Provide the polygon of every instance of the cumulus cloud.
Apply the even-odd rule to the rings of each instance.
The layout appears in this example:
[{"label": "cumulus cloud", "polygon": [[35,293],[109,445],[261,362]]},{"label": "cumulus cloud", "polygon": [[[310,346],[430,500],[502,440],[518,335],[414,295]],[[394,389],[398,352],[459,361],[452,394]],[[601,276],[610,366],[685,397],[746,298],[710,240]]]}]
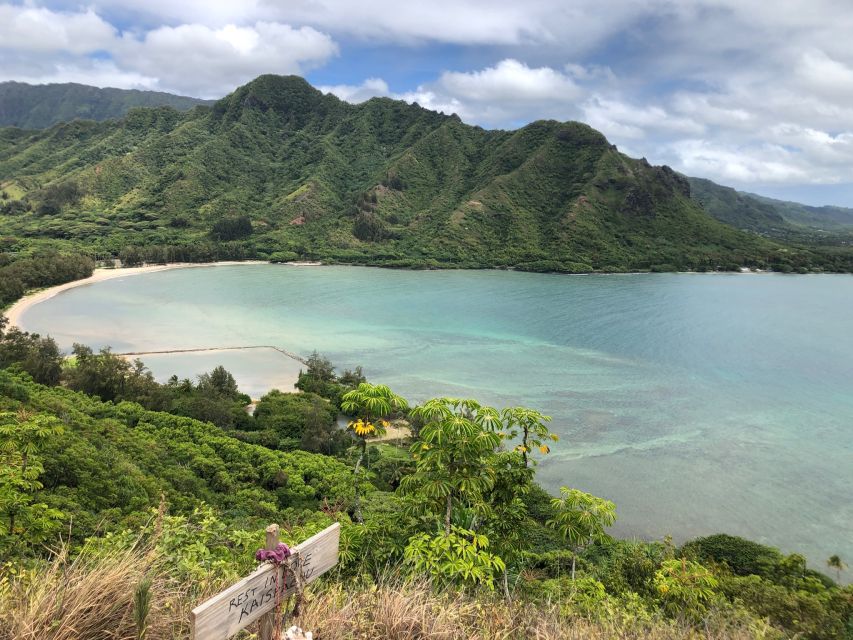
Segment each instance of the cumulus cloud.
[{"label": "cumulus cloud", "polygon": [[34,60],[30,59],[25,62],[20,61],[15,65],[10,66],[4,79],[35,84],[58,83],[76,83],[104,87],[150,90],[161,90],[156,78],[121,69],[110,60],[92,60],[80,59],[71,64],[57,63],[53,61],[43,61],[41,65],[34,65]]},{"label": "cumulus cloud", "polygon": [[438,111],[456,114],[468,122],[493,127],[511,127],[539,118],[566,119],[577,112],[577,101],[587,93],[570,75],[549,67],[532,67],[513,59],[505,59],[490,67],[469,72],[445,71],[435,80],[424,84],[411,91],[393,93],[384,79],[371,78],[359,85],[340,85],[320,87],[324,91],[330,92],[347,101],[357,103],[374,96],[388,96]]},{"label": "cumulus cloud", "polygon": [[743,146],[739,147],[717,144],[703,140],[692,139],[675,142],[670,146],[679,161],[679,165],[691,175],[712,176],[724,182],[753,183],[793,182],[807,180],[808,173],[801,167],[793,153],[778,145]]},{"label": "cumulus cloud", "polygon": [[[404,3],[392,0],[264,0],[248,0],[241,2],[190,0],[183,2],[172,2],[168,0],[100,0],[96,6],[129,11],[152,18],[217,26],[233,23],[269,20],[310,25],[325,31],[337,31],[361,38],[386,42],[409,42],[437,41],[464,44],[516,44],[523,41],[534,41],[549,37],[540,20],[542,14],[529,6],[506,0],[438,0]],[[536,1],[544,9],[554,10],[553,3]]]},{"label": "cumulus cloud", "polygon": [[322,85],[317,88],[325,93],[330,93],[350,103],[357,104],[365,101],[373,97],[383,97],[391,95],[387,82],[380,78],[369,78],[359,85],[349,85],[345,84],[331,85]]},{"label": "cumulus cloud", "polygon": [[494,66],[472,72],[444,72],[436,83],[449,94],[477,102],[523,103],[534,104],[550,101],[570,101],[580,96],[582,91],[571,78],[549,67],[532,68],[523,63],[513,59],[505,59]]},{"label": "cumulus cloud", "polygon": [[702,135],[706,129],[702,123],[689,117],[678,116],[657,105],[638,105],[596,95],[583,105],[584,118],[590,125],[607,133],[612,137],[620,139],[638,139],[650,137],[653,133],[660,133],[690,135]]},{"label": "cumulus cloud", "polygon": [[65,52],[80,54],[92,52],[109,47],[115,40],[115,29],[91,10],[74,13],[53,12],[47,9],[28,6],[0,5],[0,48],[26,53]]},{"label": "cumulus cloud", "polygon": [[161,87],[207,97],[221,97],[239,85],[261,74],[274,72],[281,74],[302,73],[337,54],[337,45],[329,36],[309,27],[295,28],[285,24],[260,22],[250,26],[240,27],[229,25],[216,29],[200,25],[181,25],[177,27],[162,27],[148,32],[141,37],[124,36],[115,51],[116,60],[123,67],[146,76],[157,77]]},{"label": "cumulus cloud", "polygon": [[284,23],[259,21],[248,25],[228,24],[215,28],[199,24],[184,24],[121,32],[92,10],[66,12],[37,7],[0,4],[0,51],[4,78],[35,82],[61,82],[72,81],[125,88],[153,88],[204,97],[220,97],[262,73],[302,74],[338,54],[338,47],[332,37],[309,26],[295,27]]},{"label": "cumulus cloud", "polygon": [[848,65],[832,58],[825,52],[819,49],[810,49],[802,53],[795,69],[797,83],[812,94],[821,96],[832,100],[849,101],[853,100],[853,65]]},{"label": "cumulus cloud", "polygon": [[524,41],[536,41],[546,36],[536,17],[525,4],[514,2],[475,0],[460,2],[456,0],[433,0],[429,2],[400,3],[387,0],[362,0],[356,3],[345,0],[296,0],[291,2],[265,2],[263,7],[284,19],[310,24],[333,31],[344,31],[362,38],[408,42],[431,40],[467,45],[474,44],[517,44]]},{"label": "cumulus cloud", "polygon": [[586,92],[571,77],[550,67],[531,67],[517,60],[505,58],[494,66],[471,72],[443,72],[436,81],[420,87],[415,91],[404,94],[403,98],[437,110],[456,113],[463,119],[487,126],[508,126],[517,125],[531,119],[548,118],[565,119],[576,110],[576,103]]}]

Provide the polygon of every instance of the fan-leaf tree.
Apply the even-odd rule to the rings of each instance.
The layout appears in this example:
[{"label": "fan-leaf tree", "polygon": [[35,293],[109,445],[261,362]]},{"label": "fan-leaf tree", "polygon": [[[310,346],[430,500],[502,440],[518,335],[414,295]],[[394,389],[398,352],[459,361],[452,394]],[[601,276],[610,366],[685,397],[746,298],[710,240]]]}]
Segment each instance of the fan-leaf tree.
[{"label": "fan-leaf tree", "polygon": [[476,507],[482,504],[484,493],[493,487],[496,475],[493,459],[503,437],[496,431],[500,426],[500,415],[495,409],[483,406],[474,401],[449,398],[439,398],[430,400],[412,410],[412,415],[423,420],[424,424],[420,431],[420,439],[412,445],[411,452],[415,462],[415,472],[402,480],[400,488],[403,493],[413,496],[417,504],[430,513],[443,514],[445,535],[450,535],[454,505],[462,509]]},{"label": "fan-leaf tree", "polygon": [[363,523],[360,502],[360,470],[366,454],[367,440],[384,434],[388,424],[387,419],[392,413],[408,410],[408,404],[404,398],[392,392],[388,386],[379,384],[375,385],[367,382],[362,382],[354,389],[344,394],[341,400],[341,410],[354,418],[348,426],[358,439],[360,444],[360,452],[354,468],[355,494],[354,514],[357,521]]},{"label": "fan-leaf tree", "polygon": [[836,571],[837,579],[840,584],[841,581],[841,573],[847,568],[847,564],[843,561],[839,555],[833,554],[827,561],[827,567]]},{"label": "fan-leaf tree", "polygon": [[452,526],[450,534],[440,534],[436,536],[425,533],[417,534],[410,539],[404,553],[405,562],[417,572],[425,572],[439,582],[449,582],[460,579],[463,584],[482,585],[493,590],[496,575],[505,571],[504,561],[497,555],[489,551],[490,542],[487,536],[461,527]]},{"label": "fan-leaf tree", "polygon": [[[524,497],[529,494],[533,481],[533,470],[524,463],[520,451],[500,451],[493,457],[492,466],[495,471],[495,480],[492,486],[486,493],[483,500],[477,507],[477,514],[483,523],[483,529],[491,537],[493,550],[509,563],[527,543],[529,515]],[[502,570],[504,597],[509,600],[510,594],[507,568],[505,564]]]},{"label": "fan-leaf tree", "polygon": [[49,440],[60,435],[64,429],[62,423],[53,416],[37,414],[22,409],[17,412],[0,412],[0,515],[0,543],[6,535],[8,540],[26,541],[30,543],[41,543],[52,533],[62,517],[62,513],[42,503],[35,502],[35,494],[43,487],[39,479],[44,469],[37,455]]},{"label": "fan-leaf tree", "polygon": [[664,560],[654,575],[654,585],[664,603],[665,608],[674,615],[692,617],[699,619],[705,612],[705,604],[713,599],[718,582],[712,573],[702,565],[684,558]]},{"label": "fan-leaf tree", "polygon": [[521,441],[515,448],[522,454],[525,467],[529,465],[529,455],[537,448],[542,455],[550,452],[550,447],[546,442],[551,441],[555,442],[559,440],[558,436],[550,431],[545,423],[551,422],[551,418],[535,410],[523,407],[511,407],[503,410],[501,414],[509,437],[513,438],[520,437]]},{"label": "fan-leaf tree", "polygon": [[577,554],[588,545],[610,539],[605,530],[616,521],[616,507],[613,502],[584,492],[580,490],[561,486],[560,497],[552,499],[552,506],[556,515],[546,523],[559,533],[570,545],[573,551],[572,564],[572,580],[574,580]]}]

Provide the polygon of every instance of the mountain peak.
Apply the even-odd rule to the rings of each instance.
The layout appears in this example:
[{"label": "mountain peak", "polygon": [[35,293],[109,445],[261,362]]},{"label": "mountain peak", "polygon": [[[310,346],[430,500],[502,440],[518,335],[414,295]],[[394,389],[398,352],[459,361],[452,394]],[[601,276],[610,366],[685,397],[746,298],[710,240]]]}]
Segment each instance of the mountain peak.
[{"label": "mountain peak", "polygon": [[214,108],[215,112],[225,115],[226,119],[236,119],[245,111],[259,111],[263,113],[270,111],[289,116],[307,116],[313,113],[326,111],[341,104],[336,97],[324,94],[301,77],[293,75],[284,76],[271,74],[264,74],[238,88],[232,93],[218,101]]}]

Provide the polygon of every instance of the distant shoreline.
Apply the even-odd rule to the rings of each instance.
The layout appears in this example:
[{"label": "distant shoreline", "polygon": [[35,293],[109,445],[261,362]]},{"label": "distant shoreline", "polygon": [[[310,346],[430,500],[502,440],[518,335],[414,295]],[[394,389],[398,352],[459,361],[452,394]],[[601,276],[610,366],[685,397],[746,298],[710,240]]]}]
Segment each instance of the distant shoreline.
[{"label": "distant shoreline", "polygon": [[50,299],[62,292],[75,288],[122,277],[183,268],[242,265],[255,264],[270,264],[265,261],[223,261],[210,263],[172,263],[135,267],[107,268],[96,268],[90,277],[72,281],[34,292],[26,295],[12,304],[9,308],[2,313],[7,319],[10,327],[14,326],[24,330],[20,325],[21,316],[33,306]]},{"label": "distant shoreline", "polygon": [[[0,311],[7,319],[9,324],[23,330],[19,323],[21,316],[32,307],[53,297],[62,292],[78,287],[122,277],[175,269],[226,266],[269,264],[278,264],[260,260],[246,260],[244,261],[226,261],[193,263],[181,262],[133,267],[96,268],[90,277],[65,283],[27,294],[15,302],[5,311]],[[522,273],[538,273],[543,274],[585,276],[606,275],[646,275],[653,272],[642,271],[573,273],[523,271],[513,268],[507,269],[485,269],[489,270],[504,270]],[[739,271],[709,271],[705,272],[693,271],[679,271],[670,273],[704,275],[709,274],[750,274],[776,274],[773,270],[743,269]],[[319,261],[294,261],[279,264],[303,267],[312,266],[322,266],[327,264]],[[376,268],[388,268],[381,265],[350,265],[354,266],[372,266]],[[443,271],[448,269],[440,268],[434,270]]]}]

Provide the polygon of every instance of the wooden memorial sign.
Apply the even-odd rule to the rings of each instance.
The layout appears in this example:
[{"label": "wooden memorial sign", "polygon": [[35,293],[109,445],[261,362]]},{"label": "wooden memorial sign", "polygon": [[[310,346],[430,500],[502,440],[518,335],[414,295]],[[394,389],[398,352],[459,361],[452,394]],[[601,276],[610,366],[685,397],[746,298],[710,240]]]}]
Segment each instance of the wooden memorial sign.
[{"label": "wooden memorial sign", "polygon": [[285,561],[291,570],[285,571],[285,565],[264,564],[251,574],[192,610],[192,637],[196,640],[226,640],[276,607],[276,572],[279,583],[285,573],[286,580],[280,594],[280,600],[284,600],[297,589],[293,571],[300,571],[303,584],[308,584],[337,564],[340,534],[340,524],[336,523],[291,549],[291,556]]}]

